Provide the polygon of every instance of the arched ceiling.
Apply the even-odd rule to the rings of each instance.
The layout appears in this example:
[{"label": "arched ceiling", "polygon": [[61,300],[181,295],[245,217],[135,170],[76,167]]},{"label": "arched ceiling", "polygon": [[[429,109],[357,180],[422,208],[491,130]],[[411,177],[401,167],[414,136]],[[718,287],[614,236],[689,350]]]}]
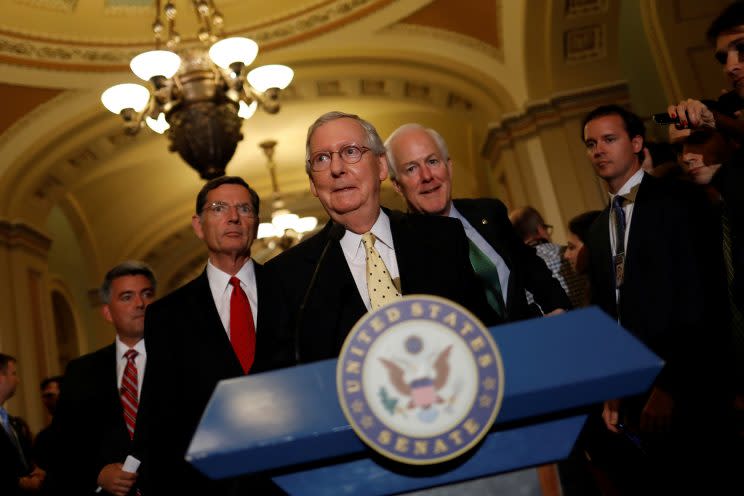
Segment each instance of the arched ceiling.
[{"label": "arched ceiling", "polygon": [[[258,142],[275,138],[279,183],[291,209],[308,214],[322,215],[318,202],[309,195],[303,163],[306,127],[319,115],[332,109],[358,113],[375,124],[383,138],[401,123],[418,121],[438,129],[451,141],[452,157],[470,171],[454,183],[457,194],[489,194],[479,154],[491,125],[524,109],[527,104],[572,87],[571,74],[580,74],[588,87],[619,78],[614,61],[606,71],[596,71],[585,63],[617,52],[614,40],[616,1],[500,0],[214,0],[225,19],[225,33],[253,37],[261,48],[255,64],[282,63],[295,68],[295,80],[282,96],[282,111],[274,116],[258,113],[242,125],[244,138],[226,172],[245,176],[267,200],[272,190]],[[177,155],[168,152],[167,139],[145,129],[133,138],[124,135],[120,119],[104,110],[97,99],[103,89],[118,82],[135,81],[126,64],[133,55],[153,47],[150,28],[155,16],[154,0],[6,0],[0,18],[0,97],[5,107],[0,119],[0,220],[26,223],[43,232],[51,208],[60,206],[76,230],[93,266],[91,272],[94,279],[123,257],[146,257],[168,267],[166,276],[177,280],[203,255],[197,242],[183,249],[181,266],[173,265],[173,244],[185,244],[194,196],[203,182]],[[188,46],[196,32],[189,0],[176,0],[178,29]],[[397,202],[395,195],[386,188],[386,203]],[[262,210],[270,213],[268,200]]]}]

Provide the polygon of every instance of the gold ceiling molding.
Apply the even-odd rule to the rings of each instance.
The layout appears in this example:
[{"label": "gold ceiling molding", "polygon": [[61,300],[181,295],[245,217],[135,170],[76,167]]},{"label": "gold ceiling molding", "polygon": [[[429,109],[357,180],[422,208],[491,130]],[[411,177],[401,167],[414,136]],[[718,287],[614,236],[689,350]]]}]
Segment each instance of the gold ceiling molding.
[{"label": "gold ceiling molding", "polygon": [[606,37],[606,28],[604,24],[597,24],[568,30],[564,32],[564,61],[568,64],[584,63],[598,60],[606,57],[607,44]]},{"label": "gold ceiling molding", "polygon": [[30,66],[45,69],[60,69],[76,71],[121,71],[127,67],[130,59],[138,54],[142,49],[130,48],[99,48],[91,46],[75,46],[64,42],[54,43],[0,32],[0,62],[4,62],[14,65]]},{"label": "gold ceiling molding", "polygon": [[297,14],[272,21],[265,26],[248,27],[231,31],[226,30],[226,34],[234,35],[239,34],[247,35],[256,41],[263,50],[287,46],[320,34],[325,34],[334,29],[345,26],[382,8],[393,2],[395,0],[337,0],[324,3],[310,10],[305,10]]},{"label": "gold ceiling molding", "polygon": [[21,248],[29,250],[41,256],[46,257],[53,241],[44,234],[28,225],[23,223],[14,223],[0,220],[0,246],[5,246],[10,249]]},{"label": "gold ceiling molding", "polygon": [[73,12],[78,2],[77,0],[14,0],[15,3],[26,6],[48,10],[63,12]]},{"label": "gold ceiling molding", "polygon": [[576,17],[590,16],[605,13],[608,11],[609,4],[608,0],[566,0],[565,9],[565,15],[568,19]]},{"label": "gold ceiling molding", "polygon": [[[3,27],[0,31],[0,62],[51,69],[61,69],[73,71],[123,71],[127,69],[130,59],[142,51],[151,48],[152,42],[114,43],[107,41],[53,39],[52,36],[17,32]],[[249,36],[258,42],[262,51],[290,45],[347,25],[388,5],[395,0],[329,0],[292,14],[271,21],[226,30],[225,34]],[[199,43],[194,39],[184,39],[183,46],[187,47]]]},{"label": "gold ceiling molding", "polygon": [[416,103],[421,103],[446,109],[450,111],[455,110],[469,112],[477,109],[476,105],[467,97],[443,85],[421,80],[392,78],[368,78],[351,77],[347,78],[335,78],[319,79],[302,85],[302,89],[296,89],[290,98],[282,98],[286,101],[308,99],[348,97],[355,98],[383,98],[387,100],[401,100]]},{"label": "gold ceiling molding", "polygon": [[391,34],[407,36],[417,36],[455,44],[461,46],[471,49],[496,59],[503,64],[504,58],[503,49],[470,36],[442,29],[412,24],[396,24],[380,30],[380,34]]},{"label": "gold ceiling molding", "polygon": [[510,146],[516,138],[520,138],[533,134],[543,127],[559,124],[565,120],[587,113],[597,106],[612,103],[626,106],[630,101],[630,95],[627,82],[621,81],[604,85],[556,95],[549,99],[528,103],[523,112],[515,115],[507,116],[498,124],[489,129],[481,154],[483,158],[492,159],[497,157],[500,150]]}]

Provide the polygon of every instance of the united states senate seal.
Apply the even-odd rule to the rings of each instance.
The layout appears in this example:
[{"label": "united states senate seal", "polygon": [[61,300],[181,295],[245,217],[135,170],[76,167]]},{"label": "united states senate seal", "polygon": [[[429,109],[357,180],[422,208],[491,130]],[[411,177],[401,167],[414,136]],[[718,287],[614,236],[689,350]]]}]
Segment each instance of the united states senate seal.
[{"label": "united states senate seal", "polygon": [[491,335],[479,320],[463,307],[449,300],[427,295],[409,295],[369,313],[358,322],[346,338],[337,364],[337,385],[339,401],[347,419],[358,436],[370,447],[386,457],[400,462],[417,465],[435,464],[453,459],[471,449],[487,434],[496,418],[503,398],[504,376],[501,354]]}]

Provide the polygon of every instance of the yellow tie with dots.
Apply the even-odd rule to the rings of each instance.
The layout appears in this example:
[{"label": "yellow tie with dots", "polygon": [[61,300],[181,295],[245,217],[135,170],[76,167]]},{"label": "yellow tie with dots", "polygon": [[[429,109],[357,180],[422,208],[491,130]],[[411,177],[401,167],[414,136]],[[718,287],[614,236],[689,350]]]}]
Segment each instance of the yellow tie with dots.
[{"label": "yellow tie with dots", "polygon": [[395,286],[389,273],[380,255],[374,246],[376,238],[370,231],[362,235],[362,241],[365,247],[366,257],[366,264],[367,286],[372,309],[374,310],[400,297],[400,294]]}]

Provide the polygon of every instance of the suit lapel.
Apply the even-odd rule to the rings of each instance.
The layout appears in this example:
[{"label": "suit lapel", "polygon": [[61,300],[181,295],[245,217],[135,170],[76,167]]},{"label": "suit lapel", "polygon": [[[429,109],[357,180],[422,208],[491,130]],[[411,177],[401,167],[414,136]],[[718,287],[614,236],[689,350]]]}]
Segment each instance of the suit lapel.
[{"label": "suit lapel", "polygon": [[409,231],[406,225],[404,214],[394,211],[384,210],[390,221],[391,234],[393,238],[395,255],[399,273],[401,294],[406,294],[406,289],[411,285],[408,280],[411,275],[410,269],[411,265],[410,257],[415,255],[415,253],[411,253],[409,249],[416,246],[421,246],[410,242],[407,238]]},{"label": "suit lapel", "polygon": [[641,234],[653,229],[652,223],[655,221],[646,211],[648,206],[654,199],[654,194],[653,190],[655,185],[653,177],[644,173],[644,178],[640,184],[633,205],[633,211],[630,222],[626,252],[626,263],[632,272],[632,264],[639,256]]},{"label": "suit lapel", "polygon": [[594,223],[596,227],[590,231],[592,242],[589,252],[592,260],[592,269],[595,275],[595,279],[592,283],[592,290],[596,296],[596,303],[612,316],[616,317],[616,309],[614,291],[614,267],[609,236],[610,222],[609,208],[605,208]]},{"label": "suit lapel", "polygon": [[129,437],[123,415],[123,408],[121,404],[119,389],[117,385],[117,372],[116,343],[104,348],[102,358],[99,367],[103,383],[100,389],[104,395],[102,399],[102,404],[110,405],[107,408],[116,419],[117,430],[120,431],[122,441],[129,442]]},{"label": "suit lapel", "polygon": [[[332,241],[319,272],[303,315],[302,334],[304,340],[314,335],[312,347],[316,349],[324,356],[335,356],[348,331],[367,310],[349,268],[339,242]],[[328,239],[331,223],[330,221],[317,236],[312,249],[307,251],[305,261],[309,275],[313,273]],[[318,332],[316,322],[322,322],[328,329]],[[320,342],[321,338],[329,341]]]},{"label": "suit lapel", "polygon": [[199,324],[196,328],[204,330],[198,336],[198,340],[203,340],[206,349],[214,350],[218,354],[211,358],[215,364],[226,364],[235,376],[243,375],[243,368],[234,352],[227,333],[222,323],[213,298],[205,269],[199,277],[193,281],[193,286],[189,296],[189,306],[192,316]]},{"label": "suit lapel", "polygon": [[503,243],[508,237],[498,231],[498,220],[494,217],[493,212],[484,206],[478,205],[472,202],[466,203],[453,200],[453,202],[458,211],[463,215],[471,225],[495,250],[503,259],[511,271],[513,271],[513,265],[509,248]]}]

